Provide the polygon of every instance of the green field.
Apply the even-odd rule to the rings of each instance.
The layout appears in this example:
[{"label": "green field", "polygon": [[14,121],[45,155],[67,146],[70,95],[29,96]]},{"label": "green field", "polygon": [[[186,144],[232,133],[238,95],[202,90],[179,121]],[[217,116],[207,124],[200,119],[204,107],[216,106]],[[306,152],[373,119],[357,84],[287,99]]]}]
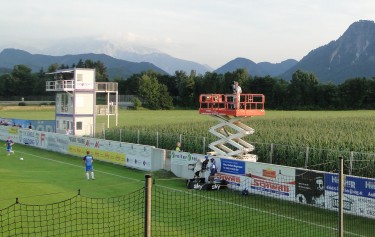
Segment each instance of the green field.
[{"label": "green field", "polygon": [[[252,153],[258,156],[258,161],[296,167],[306,167],[317,170],[328,171],[337,170],[338,156],[344,156],[345,167],[351,167],[351,174],[358,176],[375,177],[375,145],[372,141],[375,128],[374,117],[375,111],[366,110],[354,111],[266,111],[265,116],[255,117],[248,119],[247,124],[256,130],[254,134],[245,138],[245,140],[255,145],[255,149]],[[218,123],[213,117],[206,115],[200,115],[197,110],[175,110],[165,111],[143,110],[119,110],[118,127],[114,127],[115,121],[114,115],[110,119],[110,129],[107,129],[107,116],[97,116],[96,137],[113,140],[151,145],[160,148],[171,150],[175,148],[176,141],[182,140],[183,150],[195,153],[205,153],[209,151],[208,144],[218,139],[208,132],[209,128]],[[4,106],[0,112],[0,117],[27,119],[54,119],[54,112],[52,108],[40,107],[35,108],[28,106],[24,107],[13,107],[9,109]],[[307,148],[309,153],[308,162],[306,164],[306,156]],[[271,158],[271,144],[273,150]]]},{"label": "green field", "polygon": [[[328,171],[337,170],[338,159],[340,156],[344,157],[345,167],[351,167],[347,174],[366,177],[375,177],[375,145],[372,141],[375,128],[374,117],[375,111],[267,111],[265,116],[250,118],[246,123],[256,130],[254,134],[243,139],[254,145],[255,149],[252,153],[258,155],[258,161],[268,163],[297,167],[305,167],[317,170]],[[219,139],[208,132],[209,128],[218,123],[213,117],[199,114],[195,111],[123,111],[120,117],[120,128],[105,130],[105,134],[98,134],[99,137],[111,140],[119,140],[134,143],[148,144],[165,149],[174,149],[176,141],[181,139],[183,144],[183,150],[195,153],[203,154],[210,150],[208,144]]]},{"label": "green field", "polygon": [[[372,121],[375,115],[375,111],[363,110],[358,111],[267,111],[265,116],[251,118],[247,123],[256,131],[251,137],[252,142],[265,143],[269,143],[329,149],[337,149],[346,151],[367,152],[375,152],[375,144],[371,142],[375,128],[375,123]],[[145,110],[119,110],[118,127],[126,129],[141,129],[163,133],[174,134],[183,134],[188,136],[203,137],[209,137],[208,129],[217,123],[215,119],[207,115],[200,115],[197,110],[169,110],[165,111]],[[54,110],[42,107],[34,109],[26,106],[8,110],[4,106],[0,112],[0,117],[26,119],[35,119],[54,120]],[[97,116],[97,131],[100,132],[103,128],[107,129],[107,116]],[[115,124],[114,116],[110,116],[110,127],[113,128]]]},{"label": "green field", "polygon": [[[75,236],[74,231],[78,231],[83,236],[113,236],[113,232],[99,232],[107,229],[106,225],[112,224],[123,215],[127,216],[125,221],[120,225],[126,236],[139,236],[139,230],[143,228],[142,224],[133,220],[142,220],[143,216],[142,208],[144,200],[142,195],[145,182],[145,172],[134,170],[111,164],[100,162],[94,163],[96,180],[87,181],[84,174],[84,169],[81,158],[59,154],[17,144],[13,147],[16,153],[8,157],[4,149],[0,159],[0,183],[1,187],[0,204],[2,223],[0,230],[0,236],[8,236],[9,232],[4,232],[6,221],[5,217],[9,210],[21,208],[10,220],[18,220],[14,225],[24,230],[37,232],[43,230],[40,225],[50,225],[49,236],[52,232],[58,236]],[[189,190],[185,188],[185,181],[177,178],[165,172],[157,172],[152,174],[154,179],[152,209],[152,224],[153,236],[332,236],[336,235],[337,214],[316,208],[255,195],[243,196],[238,192],[227,190],[209,192],[205,191]],[[345,236],[371,236],[373,231],[373,220],[357,217],[345,216]],[[77,211],[77,207],[84,212],[78,222],[83,225],[91,224],[90,230],[84,230],[72,225],[76,225]],[[27,225],[18,219],[27,216]],[[103,225],[97,222],[103,219],[110,222]],[[92,213],[85,213],[92,208],[98,208]],[[49,220],[41,215],[46,215],[54,220]],[[121,208],[117,207],[115,203],[121,203]],[[79,189],[81,195],[75,198]],[[15,205],[16,197],[19,203]],[[114,214],[122,213],[119,217]],[[22,156],[24,160],[18,160]],[[26,234],[22,236],[31,236]]]}]

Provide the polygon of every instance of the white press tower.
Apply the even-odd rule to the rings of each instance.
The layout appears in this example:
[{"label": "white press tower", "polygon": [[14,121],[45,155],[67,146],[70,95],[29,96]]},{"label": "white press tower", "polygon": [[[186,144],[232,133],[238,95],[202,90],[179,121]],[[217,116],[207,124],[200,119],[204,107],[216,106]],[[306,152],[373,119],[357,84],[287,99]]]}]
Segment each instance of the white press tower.
[{"label": "white press tower", "polygon": [[[82,136],[86,135],[91,136],[95,136],[96,119],[96,115],[116,115],[116,127],[118,120],[118,91],[117,83],[111,82],[100,82],[96,83],[95,78],[95,69],[79,68],[73,68],[71,69],[64,69],[53,72],[55,80],[46,82],[46,91],[53,91],[56,93],[55,100],[55,108],[56,132],[65,134]],[[96,93],[107,93],[107,105],[96,105]],[[108,118],[108,127],[109,125],[109,116]]]}]

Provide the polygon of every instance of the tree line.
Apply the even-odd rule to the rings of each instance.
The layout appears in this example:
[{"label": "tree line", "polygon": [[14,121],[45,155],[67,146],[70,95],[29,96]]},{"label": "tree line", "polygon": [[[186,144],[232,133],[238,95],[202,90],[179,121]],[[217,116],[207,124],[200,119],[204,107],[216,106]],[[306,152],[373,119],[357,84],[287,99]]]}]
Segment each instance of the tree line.
[{"label": "tree line", "polygon": [[[375,77],[369,78],[356,78],[348,79],[341,84],[325,83],[320,83],[317,77],[312,73],[297,70],[289,81],[269,76],[262,77],[252,76],[244,69],[237,69],[236,71],[220,74],[213,72],[208,72],[203,75],[198,75],[193,71],[189,74],[183,71],[176,71],[174,75],[166,75],[157,73],[153,71],[146,71],[138,74],[134,74],[128,78],[113,78],[119,84],[119,95],[136,95],[134,101],[136,105],[152,109],[195,108],[199,107],[199,95],[208,93],[219,94],[232,94],[231,86],[236,80],[242,88],[243,93],[250,94],[264,94],[266,98],[265,108],[269,109],[288,110],[333,110],[356,109],[375,109]],[[54,64],[48,67],[47,71],[41,70],[35,73],[25,65],[16,65],[11,72],[0,74],[0,94],[8,97],[15,96],[46,95],[54,95],[50,92],[46,92],[45,81],[54,80],[52,75],[46,74],[55,70],[75,67],[80,68],[96,68],[96,82],[110,81],[104,64],[99,61],[81,60],[76,64],[70,66]]]}]

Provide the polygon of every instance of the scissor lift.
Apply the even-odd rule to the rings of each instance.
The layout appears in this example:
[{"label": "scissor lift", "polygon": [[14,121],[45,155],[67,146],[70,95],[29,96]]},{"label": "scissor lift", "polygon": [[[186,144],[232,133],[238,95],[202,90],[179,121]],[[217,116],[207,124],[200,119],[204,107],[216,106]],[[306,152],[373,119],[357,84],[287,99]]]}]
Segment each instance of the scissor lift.
[{"label": "scissor lift", "polygon": [[233,157],[240,159],[255,161],[257,160],[257,156],[249,153],[254,150],[254,146],[242,139],[243,138],[254,133],[254,129],[246,125],[244,122],[253,116],[263,116],[265,113],[264,107],[265,99],[264,95],[260,94],[202,94],[200,97],[200,104],[199,113],[210,115],[216,118],[220,123],[210,128],[209,132],[220,139],[209,144],[209,148],[214,151],[209,153],[212,155],[219,155]]}]

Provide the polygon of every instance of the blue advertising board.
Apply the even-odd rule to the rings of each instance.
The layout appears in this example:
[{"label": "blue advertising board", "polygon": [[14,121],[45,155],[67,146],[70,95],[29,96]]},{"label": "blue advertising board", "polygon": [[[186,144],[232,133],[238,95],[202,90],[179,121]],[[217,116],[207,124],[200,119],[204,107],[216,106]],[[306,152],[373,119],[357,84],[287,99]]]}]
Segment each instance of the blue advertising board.
[{"label": "blue advertising board", "polygon": [[[375,179],[366,178],[349,176],[345,176],[345,183],[344,194],[346,194],[363,197],[370,198],[374,198],[375,200]],[[326,173],[325,175],[326,189],[327,191],[338,192],[338,188],[339,178],[337,174]]]},{"label": "blue advertising board", "polygon": [[1,125],[6,126],[12,126],[22,128],[29,128],[30,124],[33,130],[49,132],[55,132],[56,124],[55,120],[28,120],[9,118],[0,118],[1,124]]},{"label": "blue advertising board", "polygon": [[245,162],[243,161],[228,159],[221,158],[220,160],[221,162],[221,167],[220,172],[231,174],[240,175],[245,175]]}]

